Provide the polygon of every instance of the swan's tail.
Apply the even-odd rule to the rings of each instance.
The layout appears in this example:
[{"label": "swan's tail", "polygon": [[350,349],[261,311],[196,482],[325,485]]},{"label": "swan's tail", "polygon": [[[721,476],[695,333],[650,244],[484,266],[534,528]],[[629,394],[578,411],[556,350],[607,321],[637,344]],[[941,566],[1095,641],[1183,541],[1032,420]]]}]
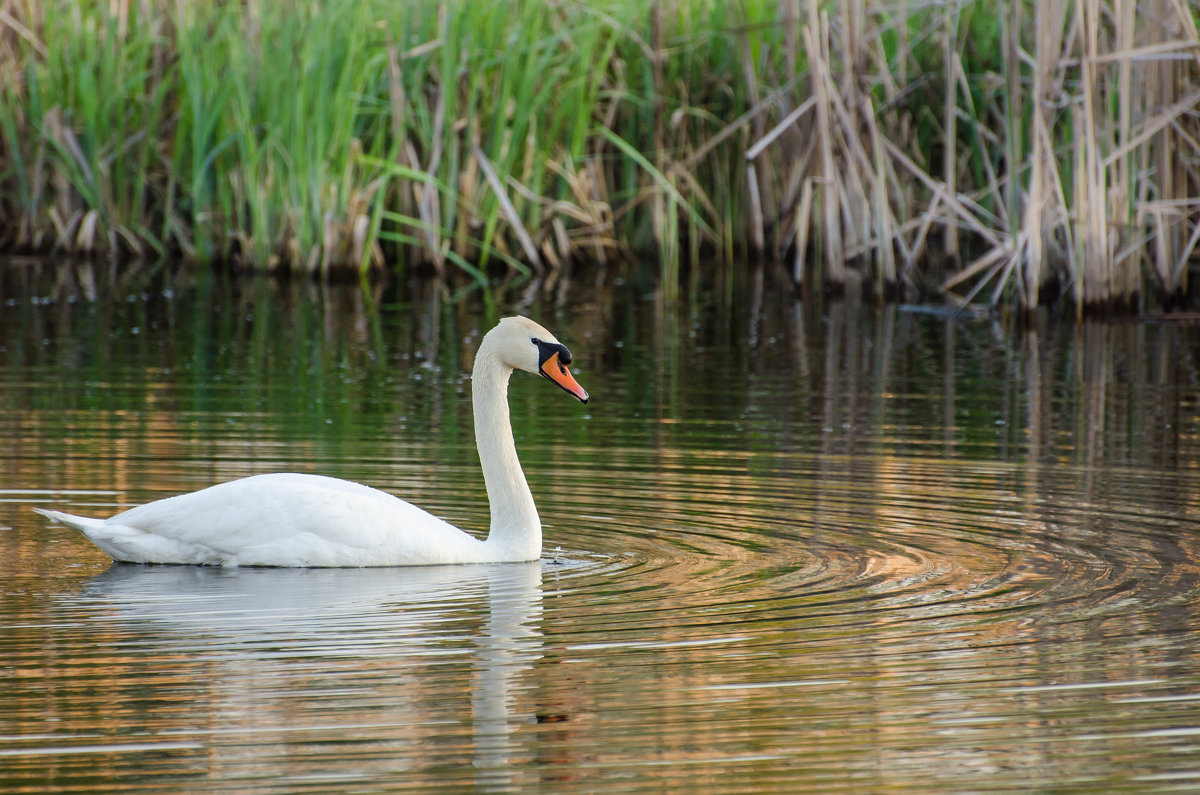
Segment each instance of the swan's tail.
[{"label": "swan's tail", "polygon": [[90,538],[89,530],[94,530],[105,523],[104,520],[74,515],[62,512],[34,507],[34,511],[52,520],[67,524]]},{"label": "swan's tail", "polygon": [[226,565],[225,558],[206,548],[157,535],[138,528],[100,519],[79,516],[63,512],[39,508],[33,508],[36,512],[52,520],[64,523],[77,530],[101,550],[117,561],[133,563],[165,563],[186,561],[208,565]]},{"label": "swan's tail", "polygon": [[130,534],[129,529],[116,525],[110,525],[105,520],[74,515],[63,512],[39,508],[33,508],[36,512],[52,520],[66,524],[79,532],[108,555],[119,561],[147,562],[130,555],[124,546],[120,537],[121,533]]}]

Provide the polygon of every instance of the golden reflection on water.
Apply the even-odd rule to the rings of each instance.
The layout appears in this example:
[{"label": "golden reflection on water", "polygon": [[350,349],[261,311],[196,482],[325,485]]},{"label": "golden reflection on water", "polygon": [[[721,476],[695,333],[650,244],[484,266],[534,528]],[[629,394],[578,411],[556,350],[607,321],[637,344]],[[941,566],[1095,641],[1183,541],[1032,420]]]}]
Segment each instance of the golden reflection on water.
[{"label": "golden reflection on water", "polygon": [[540,565],[420,571],[281,572],[115,567],[82,540],[32,514],[30,505],[52,503],[95,515],[244,474],[281,470],[318,471],[373,483],[471,528],[487,525],[465,398],[472,351],[490,321],[474,298],[446,304],[435,290],[255,281],[229,284],[169,270],[116,286],[86,266],[0,267],[0,589],[0,790],[27,791],[133,788],[202,792],[363,790],[806,791],[1191,788],[1200,776],[1200,670],[1197,666],[1197,517],[1200,506],[1197,329],[1161,323],[1003,328],[995,320],[833,304],[822,311],[762,294],[770,280],[751,280],[738,295],[703,291],[673,308],[636,283],[498,287],[495,306],[542,317],[575,352],[579,377],[597,399],[584,409],[548,398],[540,383],[514,379],[511,398],[519,445],[546,526],[547,558]]}]

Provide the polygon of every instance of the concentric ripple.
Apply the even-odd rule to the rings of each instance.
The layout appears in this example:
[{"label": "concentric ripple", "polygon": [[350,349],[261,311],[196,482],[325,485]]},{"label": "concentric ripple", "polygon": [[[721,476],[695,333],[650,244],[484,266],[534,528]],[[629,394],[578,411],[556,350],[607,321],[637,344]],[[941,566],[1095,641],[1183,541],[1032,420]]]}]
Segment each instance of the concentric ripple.
[{"label": "concentric ripple", "polygon": [[[554,524],[571,522],[569,555],[576,561],[605,561],[596,580],[645,584],[650,577],[667,593],[687,593],[692,604],[712,608],[728,607],[727,599],[790,599],[801,593],[807,610],[820,605],[869,612],[910,609],[925,618],[982,615],[998,611],[1052,611],[1069,606],[1102,614],[1108,603],[1143,598],[1147,610],[1166,594],[1178,596],[1179,563],[1192,566],[1178,543],[1196,529],[1187,525],[1185,506],[1138,509],[1110,492],[1091,500],[1077,492],[1075,473],[1056,468],[940,460],[864,460],[753,456],[715,473],[697,465],[706,454],[693,451],[672,468],[631,460],[625,469],[607,468],[603,485],[591,482],[587,470],[563,475],[575,518],[547,516],[549,538],[556,541]],[[1137,474],[1108,472],[1110,485],[1136,490]],[[591,576],[592,566],[578,565],[562,576]]]}]

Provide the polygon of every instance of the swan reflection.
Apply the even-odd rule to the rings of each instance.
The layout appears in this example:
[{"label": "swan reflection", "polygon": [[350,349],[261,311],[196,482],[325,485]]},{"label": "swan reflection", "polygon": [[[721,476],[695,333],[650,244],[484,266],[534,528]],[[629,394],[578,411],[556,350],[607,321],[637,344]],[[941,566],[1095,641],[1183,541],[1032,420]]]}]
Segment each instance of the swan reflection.
[{"label": "swan reflection", "polygon": [[[156,657],[187,655],[195,680],[156,685],[155,701],[186,704],[161,725],[160,733],[199,738],[206,747],[209,777],[295,777],[311,765],[355,766],[355,778],[385,776],[443,762],[472,760],[476,786],[506,786],[515,746],[514,698],[522,675],[542,656],[542,563],[386,569],[233,569],[115,564],[87,585],[75,605],[106,625],[104,635],[120,645],[150,646],[155,653],[132,656],[135,665],[153,666]],[[345,753],[346,743],[358,743],[376,763]],[[323,761],[310,757],[333,742],[343,750]],[[123,675],[154,683],[153,671],[125,670]]]}]

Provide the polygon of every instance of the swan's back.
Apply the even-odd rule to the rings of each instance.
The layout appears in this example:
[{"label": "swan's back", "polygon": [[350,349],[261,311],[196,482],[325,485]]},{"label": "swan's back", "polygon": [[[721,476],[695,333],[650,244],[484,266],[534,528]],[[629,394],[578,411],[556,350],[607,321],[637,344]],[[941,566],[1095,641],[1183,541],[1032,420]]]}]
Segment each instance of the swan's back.
[{"label": "swan's back", "polygon": [[117,560],[128,562],[253,566],[380,566],[475,562],[484,560],[483,543],[421,509],[384,492],[360,484],[323,476],[283,473],[254,476],[142,505],[102,521],[42,510],[45,515],[72,525]]}]

